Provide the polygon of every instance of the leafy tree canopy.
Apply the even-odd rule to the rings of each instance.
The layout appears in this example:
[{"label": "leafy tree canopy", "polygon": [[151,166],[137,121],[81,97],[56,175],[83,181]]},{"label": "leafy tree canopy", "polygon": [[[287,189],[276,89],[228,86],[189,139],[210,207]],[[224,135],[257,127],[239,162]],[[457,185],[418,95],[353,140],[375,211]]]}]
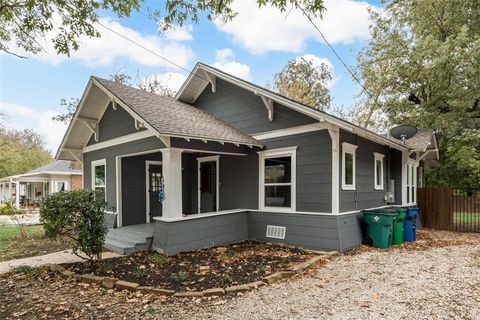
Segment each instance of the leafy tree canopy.
[{"label": "leafy tree canopy", "polygon": [[29,129],[21,130],[11,130],[0,127],[0,177],[2,177],[24,173],[50,162],[52,158],[48,151],[45,150],[43,141],[40,135]]},{"label": "leafy tree canopy", "polygon": [[[143,0],[73,0],[69,1],[59,0],[1,0],[0,5],[0,50],[12,54],[18,55],[18,48],[25,52],[36,54],[43,50],[40,39],[47,37],[51,40],[57,53],[68,55],[80,47],[79,39],[81,36],[96,37],[100,36],[95,24],[99,19],[99,10],[109,10],[119,17],[128,17],[135,11],[140,11]],[[166,0],[164,8],[148,8],[148,16],[158,21],[161,29],[166,30],[177,24],[181,26],[185,23],[191,21],[197,23],[204,12],[209,20],[216,19],[226,22],[234,18],[237,14],[232,8],[232,0]],[[283,12],[292,7],[300,8],[310,15],[319,17],[324,9],[323,0],[257,0],[258,7],[271,5]]]},{"label": "leafy tree canopy", "polygon": [[[358,69],[366,87],[372,95],[366,98],[367,109],[381,111],[386,113],[393,123],[411,124],[420,127],[431,127],[438,129],[441,161],[440,165],[428,168],[427,184],[436,185],[469,186],[473,184],[480,187],[480,147],[479,143],[480,109],[480,2],[464,0],[453,1],[447,0],[428,1],[424,0],[385,1],[385,9],[383,13],[372,12],[371,40],[358,57]],[[373,103],[378,99],[379,104]]]},{"label": "leafy tree canopy", "polygon": [[288,61],[286,66],[278,73],[274,74],[274,85],[276,90],[281,94],[291,99],[312,107],[316,109],[323,110],[327,109],[330,105],[331,98],[329,92],[328,83],[332,81],[332,76],[329,66],[325,63],[314,64],[313,61],[302,57]]}]

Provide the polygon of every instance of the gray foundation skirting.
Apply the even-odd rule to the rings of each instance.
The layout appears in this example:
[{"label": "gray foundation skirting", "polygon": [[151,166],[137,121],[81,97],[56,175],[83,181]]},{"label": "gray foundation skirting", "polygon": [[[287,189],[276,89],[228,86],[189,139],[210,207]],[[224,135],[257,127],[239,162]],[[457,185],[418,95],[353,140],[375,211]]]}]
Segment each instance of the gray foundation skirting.
[{"label": "gray foundation skirting", "polygon": [[[171,256],[180,252],[211,247],[244,240],[254,240],[264,242],[282,243],[315,250],[338,251],[343,252],[361,244],[362,238],[361,213],[356,213],[341,215],[323,215],[247,211],[225,214],[213,215],[201,218],[170,222],[156,220],[155,227],[153,249]],[[266,236],[267,225],[285,227],[285,239],[274,238]]]}]

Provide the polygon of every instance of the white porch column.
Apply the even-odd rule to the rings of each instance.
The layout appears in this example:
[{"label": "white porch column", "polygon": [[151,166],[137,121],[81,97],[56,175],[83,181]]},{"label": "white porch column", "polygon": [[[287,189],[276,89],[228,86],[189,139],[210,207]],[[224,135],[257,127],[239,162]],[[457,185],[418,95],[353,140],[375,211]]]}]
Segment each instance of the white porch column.
[{"label": "white porch column", "polygon": [[11,179],[9,183],[8,195],[7,200],[10,201],[11,201],[12,193],[12,184]]},{"label": "white porch column", "polygon": [[162,217],[167,220],[181,217],[183,212],[182,207],[182,159],[181,155],[183,150],[174,148],[161,149],[162,155],[162,173],[164,181],[164,199],[162,205]]},{"label": "white porch column", "polygon": [[333,127],[328,129],[329,134],[331,138],[332,144],[332,214],[339,214],[339,198],[340,178],[339,174],[340,158],[339,154],[340,150],[339,144],[340,136],[338,127]]},{"label": "white porch column", "polygon": [[16,208],[19,209],[20,209],[20,182],[18,181],[17,180],[16,185],[15,202]]}]

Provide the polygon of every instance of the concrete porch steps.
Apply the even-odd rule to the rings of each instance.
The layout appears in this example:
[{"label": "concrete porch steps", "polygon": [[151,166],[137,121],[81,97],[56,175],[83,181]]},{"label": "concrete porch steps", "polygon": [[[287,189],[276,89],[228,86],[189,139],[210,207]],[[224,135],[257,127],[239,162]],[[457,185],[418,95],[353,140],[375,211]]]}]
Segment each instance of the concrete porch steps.
[{"label": "concrete porch steps", "polygon": [[111,251],[125,255],[127,255],[139,251],[150,250],[153,239],[153,228],[149,227],[144,230],[138,230],[139,228],[134,229],[127,227],[120,227],[122,228],[110,229],[108,231],[104,245],[105,248]]}]

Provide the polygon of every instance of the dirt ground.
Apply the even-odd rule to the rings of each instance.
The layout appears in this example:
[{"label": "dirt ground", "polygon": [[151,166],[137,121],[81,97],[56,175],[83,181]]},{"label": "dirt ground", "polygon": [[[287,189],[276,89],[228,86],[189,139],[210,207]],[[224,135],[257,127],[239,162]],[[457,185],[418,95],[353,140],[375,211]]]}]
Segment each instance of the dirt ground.
[{"label": "dirt ground", "polygon": [[103,260],[94,268],[87,262],[80,262],[62,265],[68,269],[78,274],[84,274],[89,273],[101,276],[107,276],[137,283],[146,286],[152,286],[179,291],[201,291],[206,289],[246,284],[260,280],[264,277],[276,271],[285,270],[314,256],[315,255],[294,247],[276,244],[267,244],[251,241],[244,241],[224,246],[181,253],[171,257],[152,252],[141,252],[128,256]]},{"label": "dirt ground", "polygon": [[67,280],[39,271],[28,274],[11,274],[0,277],[0,319],[74,318],[89,319],[480,319],[480,235],[433,231],[422,231],[417,244],[398,247],[384,251],[363,247],[338,257],[327,264],[308,270],[305,274],[232,298],[201,298],[191,299],[163,298],[156,296],[106,290],[93,285],[78,283],[74,280]]}]

